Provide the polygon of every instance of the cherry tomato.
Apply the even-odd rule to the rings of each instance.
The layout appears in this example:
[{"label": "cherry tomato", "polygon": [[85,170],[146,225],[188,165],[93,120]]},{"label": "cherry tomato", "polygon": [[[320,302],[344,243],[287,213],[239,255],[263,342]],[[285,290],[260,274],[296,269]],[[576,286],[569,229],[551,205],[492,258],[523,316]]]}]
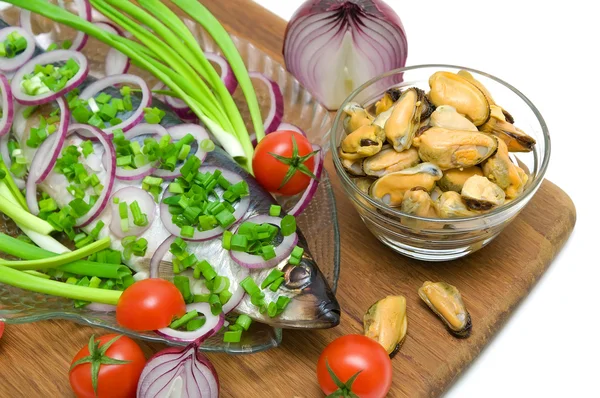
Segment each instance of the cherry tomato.
[{"label": "cherry tomato", "polygon": [[0,338],[2,337],[5,327],[5,326],[4,322],[0,322]]},{"label": "cherry tomato", "polygon": [[320,357],[317,364],[317,375],[319,384],[324,393],[330,395],[338,389],[327,368],[327,363],[341,382],[345,383],[358,372],[361,372],[351,386],[351,391],[361,398],[384,398],[391,387],[392,377],[392,367],[390,358],[384,348],[377,342],[363,335],[347,335],[336,339],[325,348]]},{"label": "cherry tomato", "polygon": [[[284,195],[295,195],[306,189],[312,177],[302,172],[314,173],[314,155],[312,146],[308,139],[298,132],[282,130],[271,133],[265,136],[256,147],[252,165],[256,179],[267,191]],[[294,173],[285,181],[289,170]],[[294,155],[294,141],[298,152]]]},{"label": "cherry tomato", "polygon": [[[94,349],[90,355],[89,345],[82,348],[73,359],[69,376],[71,387],[78,398],[134,398],[136,394],[138,381],[146,362],[144,354],[136,342],[129,337],[115,334],[108,334],[98,338],[92,337]],[[96,393],[94,389],[92,379],[92,366],[91,361],[95,360],[95,355],[99,361],[102,356],[100,351],[105,345],[116,338],[105,352],[103,358],[129,362],[117,364],[100,364],[97,377]],[[80,364],[74,364],[79,360]]]},{"label": "cherry tomato", "polygon": [[154,330],[166,327],[176,318],[183,316],[186,312],[186,305],[183,297],[181,293],[174,284],[166,280],[154,278],[138,281],[132,285],[123,292],[117,304],[116,315],[117,321],[120,325],[135,331],[145,331]]}]

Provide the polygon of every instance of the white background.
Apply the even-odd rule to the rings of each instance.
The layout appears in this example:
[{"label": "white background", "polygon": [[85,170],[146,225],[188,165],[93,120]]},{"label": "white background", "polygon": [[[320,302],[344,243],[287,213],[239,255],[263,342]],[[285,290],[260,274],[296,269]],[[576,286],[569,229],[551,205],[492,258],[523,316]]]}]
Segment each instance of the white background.
[{"label": "white background", "polygon": [[[401,18],[408,36],[408,65],[439,63],[461,65],[488,72],[515,86],[537,106],[549,126],[552,140],[552,157],[546,177],[564,189],[574,201],[578,212],[578,219],[574,232],[558,257],[533,291],[513,315],[499,334],[445,396],[454,398],[485,397],[600,397],[600,293],[600,235],[597,231],[600,214],[599,184],[600,180],[600,14],[597,0],[554,1],[508,0],[497,1],[387,0]],[[254,0],[288,21],[303,0]]]}]

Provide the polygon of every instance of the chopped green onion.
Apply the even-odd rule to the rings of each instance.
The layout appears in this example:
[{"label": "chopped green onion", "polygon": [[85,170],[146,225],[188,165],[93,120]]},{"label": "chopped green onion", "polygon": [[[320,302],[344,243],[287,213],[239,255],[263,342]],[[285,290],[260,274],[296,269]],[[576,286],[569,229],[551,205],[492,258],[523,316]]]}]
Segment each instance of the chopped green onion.
[{"label": "chopped green onion", "polygon": [[226,343],[239,343],[241,340],[242,331],[240,330],[238,331],[226,331],[224,334],[223,341]]},{"label": "chopped green onion", "polygon": [[248,276],[240,282],[240,284],[244,290],[245,290],[248,295],[252,296],[258,293],[260,293],[260,289],[256,284],[252,277]]},{"label": "chopped green onion", "polygon": [[222,305],[218,294],[211,294],[208,302],[210,306],[212,315],[217,315],[221,313],[222,311]]},{"label": "chopped green onion", "polygon": [[231,242],[233,234],[231,231],[226,230],[223,235],[222,246],[224,249],[229,250],[231,249]]},{"label": "chopped green onion", "polygon": [[287,215],[282,218],[281,223],[280,229],[283,236],[287,236],[291,235],[296,232],[296,222],[295,217],[290,215]]},{"label": "chopped green onion", "polygon": [[206,322],[206,318],[204,317],[198,317],[200,318],[195,318],[187,322],[186,327],[187,331],[195,331],[201,328]]},{"label": "chopped green onion", "polygon": [[240,326],[246,331],[248,330],[252,322],[252,320],[248,315],[242,314],[240,315],[239,315],[235,323],[235,324]]},{"label": "chopped green onion", "polygon": [[186,326],[187,323],[193,319],[198,317],[199,315],[197,311],[195,310],[191,310],[193,311],[188,312],[180,318],[172,322],[169,327],[173,329],[178,329],[181,327]]},{"label": "chopped green onion", "polygon": [[298,258],[302,258],[302,257],[304,253],[304,249],[298,246],[295,246],[293,250],[292,249],[291,257]]},{"label": "chopped green onion", "polygon": [[281,214],[281,206],[277,205],[271,205],[270,207],[269,214],[270,216],[277,217]]},{"label": "chopped green onion", "polygon": [[283,312],[291,300],[289,297],[283,296],[279,296],[276,303],[278,310],[279,313]]},{"label": "chopped green onion", "polygon": [[275,302],[271,302],[268,304],[268,308],[267,310],[269,317],[275,317],[277,314],[278,308],[276,303]]},{"label": "chopped green onion", "polygon": [[210,152],[214,151],[215,147],[215,145],[213,141],[209,139],[205,139],[200,142],[200,149],[201,149],[205,152]]},{"label": "chopped green onion", "polygon": [[278,279],[282,277],[283,277],[284,273],[281,271],[277,269],[273,269],[261,284],[261,289],[263,289],[267,288],[267,287]]},{"label": "chopped green onion", "polygon": [[277,279],[269,286],[270,291],[276,292],[283,283],[284,283],[285,279],[284,277],[281,277]]}]

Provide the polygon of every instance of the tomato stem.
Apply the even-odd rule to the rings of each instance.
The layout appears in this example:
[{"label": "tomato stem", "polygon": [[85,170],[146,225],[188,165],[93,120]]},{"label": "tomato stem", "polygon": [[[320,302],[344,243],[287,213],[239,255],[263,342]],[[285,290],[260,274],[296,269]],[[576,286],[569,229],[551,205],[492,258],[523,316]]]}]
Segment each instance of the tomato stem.
[{"label": "tomato stem", "polygon": [[360,398],[352,392],[352,386],[354,382],[362,370],[359,371],[349,378],[345,383],[340,380],[330,366],[326,358],[325,363],[330,376],[338,388],[338,389],[331,394],[326,397],[329,398]]},{"label": "tomato stem", "polygon": [[283,180],[278,189],[281,189],[295,174],[298,171],[308,176],[313,179],[316,179],[316,176],[308,168],[304,163],[310,158],[317,154],[318,150],[312,152],[308,154],[303,156],[299,156],[299,151],[297,143],[294,135],[291,136],[292,142],[293,151],[291,157],[285,157],[268,151],[269,154],[282,163],[289,166],[288,170]]}]

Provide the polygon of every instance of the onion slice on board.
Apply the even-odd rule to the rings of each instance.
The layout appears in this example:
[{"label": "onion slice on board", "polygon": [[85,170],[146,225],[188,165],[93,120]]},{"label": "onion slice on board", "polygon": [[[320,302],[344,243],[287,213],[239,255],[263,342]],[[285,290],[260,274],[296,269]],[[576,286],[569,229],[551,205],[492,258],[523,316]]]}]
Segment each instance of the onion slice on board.
[{"label": "onion slice on board", "polygon": [[[52,38],[52,32],[42,33],[36,36],[33,32],[31,18],[32,14],[30,10],[21,9],[20,14],[20,24],[30,35],[34,37],[38,45],[45,51],[54,42]],[[89,22],[92,20],[92,7],[88,0],[73,0],[73,4],[76,8],[77,13],[79,17]],[[76,35],[68,49],[78,51],[84,47],[87,42],[88,36],[83,32],[78,29]],[[57,4],[64,6],[64,2],[60,1]]]},{"label": "onion slice on board", "polygon": [[[121,167],[117,167],[116,174],[116,179],[130,181],[139,180],[151,174],[156,170],[155,166],[156,162],[152,163],[149,163],[137,169],[126,169]],[[154,124],[140,123],[127,132],[126,137],[129,140],[144,135],[151,135],[156,136],[159,138],[168,134],[165,128],[158,124]]]},{"label": "onion slice on board", "polygon": [[[192,241],[204,241],[212,239],[223,234],[224,230],[223,228],[219,226],[210,230],[202,231],[195,229],[194,234],[191,238],[181,236],[181,228],[172,222],[172,215],[170,214],[168,205],[164,203],[164,199],[174,195],[166,190],[160,205],[160,211],[161,219],[165,228],[172,234],[185,240]],[[235,218],[237,223],[242,220],[248,209],[250,204],[250,196],[245,196],[237,203],[233,215]],[[230,183],[235,184],[244,180],[240,175],[228,170],[218,169],[222,172],[222,176],[227,179]],[[219,168],[213,167],[201,167],[200,172],[210,172],[212,173]]]},{"label": "onion slice on board", "polygon": [[286,212],[289,214],[296,217],[299,215],[307,208],[315,194],[318,188],[319,181],[321,177],[323,169],[323,164],[324,164],[322,151],[320,147],[316,145],[313,145],[313,150],[317,150],[319,151],[315,156],[315,162],[313,174],[314,174],[316,178],[311,178],[310,182],[301,197],[296,203],[293,208]]},{"label": "onion slice on board", "polygon": [[[295,231],[292,235],[284,236],[281,243],[275,247],[275,256],[273,259],[265,261],[262,256],[238,251],[230,251],[230,255],[233,260],[241,266],[247,268],[252,269],[273,268],[288,257],[294,248],[298,241],[298,237]],[[244,221],[259,224],[268,223],[280,227],[282,218],[265,215],[257,215]],[[237,232],[237,227],[233,233]]]},{"label": "onion slice on board", "polygon": [[278,84],[261,73],[255,72],[250,72],[249,75],[252,79],[258,80],[267,86],[269,91],[270,103],[270,107],[264,122],[264,126],[265,134],[268,134],[276,130],[281,122],[284,112],[284,99],[279,84]]},{"label": "onion slice on board", "polygon": [[[192,156],[196,156],[202,163],[205,160],[207,153],[201,149],[200,144],[204,139],[211,139],[205,128],[199,125],[193,124],[179,124],[181,125],[172,126],[167,129],[168,134],[172,137],[173,141],[177,141],[181,139],[189,133],[189,134],[193,135],[198,145],[197,152]],[[157,169],[153,174],[158,177],[166,179],[173,179],[181,176],[180,170],[184,163],[184,161],[172,171],[161,169]]]},{"label": "onion slice on board", "polygon": [[[57,50],[40,54],[23,65],[15,74],[11,82],[11,87],[15,100],[21,104],[26,105],[40,105],[50,102],[74,89],[84,81],[89,72],[89,66],[86,57],[80,52],[68,50]],[[22,90],[21,84],[25,76],[33,72],[36,65],[44,65],[67,61],[72,58],[79,66],[79,70],[67,83],[64,88],[56,92],[50,91],[46,93],[35,96],[29,95]]]},{"label": "onion slice on board", "polygon": [[210,52],[206,52],[205,55],[208,60],[220,66],[220,77],[230,94],[234,93],[238,86],[238,82],[232,69],[230,65],[225,58],[218,54]]},{"label": "onion slice on board", "polygon": [[199,343],[194,342],[183,349],[173,347],[164,349],[150,358],[140,376],[136,395],[138,398],[173,397],[219,398],[219,381],[216,371],[208,359],[201,354],[198,349]]},{"label": "onion slice on board", "polygon": [[150,90],[147,84],[141,77],[130,74],[122,74],[118,75],[112,75],[96,81],[85,88],[81,93],[79,97],[83,100],[87,100],[95,96],[106,88],[126,84],[133,84],[138,86],[142,93],[142,97],[138,107],[129,118],[114,126],[108,127],[103,129],[104,133],[111,135],[114,130],[121,129],[125,132],[131,129],[143,119],[144,115],[144,108],[149,107],[152,102],[152,98]]},{"label": "onion slice on board", "polygon": [[31,34],[19,27],[8,27],[0,30],[0,42],[4,42],[10,33],[16,32],[27,40],[27,46],[23,52],[11,58],[0,57],[1,62],[0,65],[0,72],[12,72],[18,69],[31,59],[34,54],[36,45],[35,46],[35,41]]},{"label": "onion slice on board", "polygon": [[2,110],[2,117],[0,117],[0,138],[6,134],[10,131],[14,117],[14,108],[13,97],[10,85],[8,79],[4,75],[0,73],[0,89],[1,99],[0,106],[1,104],[0,110]]},{"label": "onion slice on board", "polygon": [[206,323],[201,328],[194,331],[181,331],[173,329],[169,327],[157,330],[156,333],[171,340],[178,341],[195,342],[199,343],[207,339],[217,333],[223,325],[225,320],[223,312],[218,315],[213,315],[209,303],[193,303],[186,306],[186,313],[195,310],[200,314],[204,315],[206,319]]},{"label": "onion slice on board", "polygon": [[[111,218],[110,229],[113,234],[121,239],[127,236],[136,236],[138,237],[150,227],[155,219],[156,205],[152,196],[146,191],[137,187],[130,186],[120,189],[111,196],[110,204],[111,208]],[[122,231],[121,220],[119,212],[119,205],[113,201],[116,197],[121,202],[126,202],[129,208],[131,203],[136,201],[140,207],[141,212],[147,216],[147,224],[144,226],[138,226],[133,223],[133,216],[128,211],[128,220],[129,230],[126,232]]]},{"label": "onion slice on board", "polygon": [[[105,75],[109,76],[121,74],[126,74],[131,66],[131,59],[111,46],[106,55],[105,62]],[[124,32],[119,27],[107,22],[95,22],[94,25],[110,33],[125,37]]]}]

